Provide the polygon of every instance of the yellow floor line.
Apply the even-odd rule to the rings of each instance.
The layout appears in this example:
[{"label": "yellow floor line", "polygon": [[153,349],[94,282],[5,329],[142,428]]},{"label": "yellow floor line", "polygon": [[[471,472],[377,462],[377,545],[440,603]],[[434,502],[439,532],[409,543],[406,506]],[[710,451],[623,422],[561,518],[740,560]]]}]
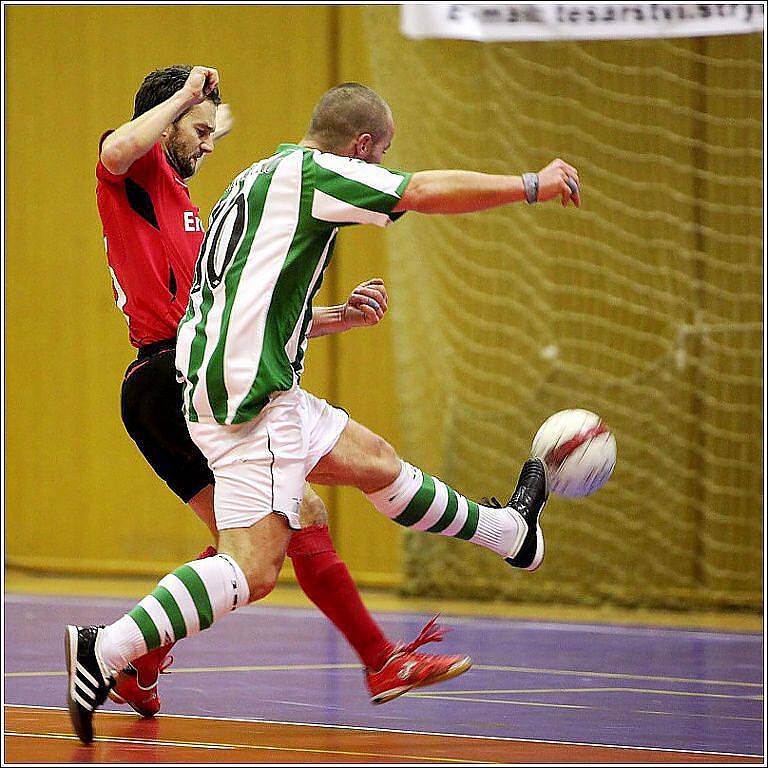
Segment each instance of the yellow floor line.
[{"label": "yellow floor line", "polygon": [[[575,676],[627,680],[643,680],[659,682],[754,688],[762,690],[762,683],[644,675],[544,668],[516,667],[492,665],[473,665],[474,670],[562,676]],[[337,670],[359,670],[361,665],[353,663],[266,665],[190,667],[174,667],[173,674],[199,673],[258,672],[284,671]],[[42,677],[67,675],[63,669],[53,671],[37,671],[5,672],[3,677]],[[499,690],[489,691],[484,689],[479,690],[449,691],[446,695],[480,694],[489,692],[504,693],[516,691]],[[741,697],[762,700],[761,696]],[[628,688],[617,688],[617,690],[635,690]],[[713,696],[726,696],[719,694],[709,694]]]},{"label": "yellow floor line", "polygon": [[622,692],[648,694],[657,694],[673,696],[731,699],[746,701],[762,701],[764,697],[760,696],[679,691],[672,690],[636,688],[619,686],[612,686],[608,687],[543,688],[539,689],[524,688],[520,689],[492,689],[467,691],[453,690],[441,692],[443,696],[460,697],[468,695],[517,694],[579,693],[606,692]]},{"label": "yellow floor line", "polygon": [[[203,715],[182,715],[165,713],[162,719],[189,720],[216,723],[217,722],[298,726],[334,731],[340,730],[367,733],[390,733],[423,736],[439,736],[450,740],[475,741],[490,740],[514,744],[525,743],[535,743],[577,747],[594,747],[643,752],[663,752],[671,755],[678,754],[711,755],[731,757],[760,758],[755,754],[723,752],[708,750],[684,749],[630,745],[567,741],[552,739],[538,739],[504,736],[480,736],[456,733],[438,733],[398,728],[337,725],[338,724],[279,721],[260,718],[227,717]],[[31,710],[67,712],[66,706],[4,704],[5,710]],[[125,713],[111,710],[103,710],[99,716],[114,718],[125,718]],[[677,715],[681,713],[647,712],[651,714],[663,714]],[[410,693],[405,696],[419,694]]]},{"label": "yellow floor line", "polygon": [[[597,711],[616,713],[615,709],[585,705],[579,705],[548,702],[535,702],[515,700],[475,698],[470,697],[459,699],[463,702],[494,704],[561,709],[573,709]],[[625,710],[626,714],[648,714],[662,716],[695,717],[722,720],[754,721],[762,722],[762,718],[756,717],[717,715],[702,713],[691,713],[639,710]],[[404,695],[409,697],[435,700],[458,701],[455,697],[439,693],[412,691]]]},{"label": "yellow floor line", "polygon": [[[121,737],[96,737],[94,741],[104,743],[111,743],[115,742],[133,744],[142,744],[154,746],[179,746],[186,747],[219,750],[230,750],[234,748],[228,745],[208,744],[202,744],[182,742],[164,741],[152,741],[140,739],[132,739]],[[33,733],[5,731],[5,736],[25,738],[40,738],[79,741],[78,737],[73,735],[53,733]]]},{"label": "yellow floor line", "polygon": [[[489,761],[480,761],[457,758],[389,753],[350,751],[336,749],[304,748],[281,746],[203,742],[171,741],[118,737],[96,737],[93,741],[103,743],[123,743],[141,745],[178,747],[225,750],[240,749],[258,751],[271,751],[310,754],[337,755],[360,757],[372,757],[416,760],[424,762],[458,763],[465,764],[488,764]],[[61,739],[79,741],[77,737],[66,734],[52,733],[25,733],[6,731],[4,735],[19,737],[31,737]]]},{"label": "yellow floor line", "polygon": [[[171,674],[195,673],[244,672],[285,671],[300,671],[346,669],[361,670],[361,664],[306,664],[284,665],[236,666],[178,668],[174,667]],[[15,672],[5,672],[4,677],[38,677],[67,675],[65,670],[53,671]]]},{"label": "yellow floor line", "polygon": [[473,669],[524,673],[595,677],[599,678],[633,680],[639,680],[686,683],[697,683],[701,684],[757,688],[763,689],[762,683],[690,678],[655,675],[646,675],[626,673],[615,673],[581,670],[565,670],[561,669],[482,665],[473,665]]}]

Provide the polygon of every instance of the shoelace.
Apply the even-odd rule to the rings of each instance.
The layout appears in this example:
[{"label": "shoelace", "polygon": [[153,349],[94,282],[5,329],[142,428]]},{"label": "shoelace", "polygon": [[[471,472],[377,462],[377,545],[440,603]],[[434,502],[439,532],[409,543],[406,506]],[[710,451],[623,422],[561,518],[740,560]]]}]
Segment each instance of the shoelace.
[{"label": "shoelace", "polygon": [[514,493],[505,506],[495,496],[481,498],[481,503],[485,506],[501,509],[505,507],[511,507],[521,512],[529,506],[531,502],[531,497],[525,487],[519,487]]},{"label": "shoelace", "polygon": [[441,642],[450,628],[444,628],[436,624],[440,614],[437,614],[425,625],[418,636],[412,641],[406,645],[397,649],[401,653],[411,653],[421,646],[431,642]]},{"label": "shoelace", "polygon": [[[440,614],[436,614],[422,629],[419,634],[414,640],[407,644],[398,643],[394,646],[390,655],[382,667],[381,670],[395,657],[404,654],[411,653],[421,646],[431,642],[441,642],[447,632],[451,631],[451,628],[444,628],[436,624]],[[368,670],[369,673],[374,670]]]},{"label": "shoelace", "polygon": [[[528,494],[526,489],[523,484],[523,487],[518,488],[510,499],[508,503],[504,505],[494,496],[481,498],[481,503],[486,506],[500,509],[506,506],[510,506],[521,501],[527,504],[531,501],[530,494]],[[526,467],[522,479],[523,483],[527,482],[531,477],[535,476],[540,477],[542,472],[538,464],[531,464]]]},{"label": "shoelace", "polygon": [[519,511],[520,511],[517,505],[522,504],[525,508],[530,502],[530,496],[526,493],[525,489],[518,489],[505,506],[494,496],[481,498],[481,503],[485,506],[501,509],[505,507],[511,507]]}]

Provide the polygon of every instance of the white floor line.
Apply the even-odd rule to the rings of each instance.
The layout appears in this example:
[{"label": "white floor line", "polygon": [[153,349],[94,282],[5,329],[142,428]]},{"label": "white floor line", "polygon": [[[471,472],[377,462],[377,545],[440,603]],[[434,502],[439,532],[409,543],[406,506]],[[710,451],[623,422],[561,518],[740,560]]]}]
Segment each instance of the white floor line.
[{"label": "white floor line", "polygon": [[[369,732],[401,733],[411,735],[423,735],[462,739],[501,741],[508,742],[549,744],[567,746],[583,746],[603,748],[612,748],[625,750],[656,751],[674,754],[694,754],[739,757],[761,757],[761,755],[751,754],[682,749],[676,748],[637,746],[524,738],[489,736],[480,736],[450,733],[356,726],[271,720],[258,718],[241,718],[206,716],[195,716],[164,713],[161,718],[167,718],[244,723],[255,723],[311,727]],[[8,708],[22,708],[66,712],[66,707],[4,704]],[[99,714],[125,716],[125,713],[103,710]]]},{"label": "white floor line", "polygon": [[[232,750],[236,746],[229,745],[207,744],[189,742],[161,741],[145,739],[131,739],[123,737],[96,737],[94,741],[102,743],[122,743],[151,746],[164,746],[193,748],[211,750]],[[5,731],[4,736],[41,738],[80,741],[77,736],[72,735],[41,733],[24,733],[9,731]]]}]

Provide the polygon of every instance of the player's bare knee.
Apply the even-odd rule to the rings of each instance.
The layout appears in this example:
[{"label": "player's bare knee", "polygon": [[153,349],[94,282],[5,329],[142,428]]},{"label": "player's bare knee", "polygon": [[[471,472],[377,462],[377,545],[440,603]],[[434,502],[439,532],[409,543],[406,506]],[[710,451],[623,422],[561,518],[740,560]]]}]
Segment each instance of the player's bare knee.
[{"label": "player's bare knee", "polygon": [[394,448],[383,438],[377,437],[375,457],[377,461],[377,470],[384,476],[391,476],[392,482],[396,478],[400,471],[400,460]]},{"label": "player's bare knee", "polygon": [[401,462],[394,448],[385,440],[375,435],[370,444],[369,461],[368,471],[360,487],[364,492],[368,493],[378,490],[389,485],[397,479],[401,470]]},{"label": "player's bare knee", "polygon": [[261,599],[267,596],[274,588],[277,582],[279,569],[270,564],[267,564],[260,567],[252,569],[247,575],[247,579],[250,593],[249,602],[253,602]]},{"label": "player's bare knee", "polygon": [[314,493],[308,494],[306,492],[302,501],[299,514],[300,523],[302,528],[317,525],[328,525],[328,516],[326,506],[320,497]]}]

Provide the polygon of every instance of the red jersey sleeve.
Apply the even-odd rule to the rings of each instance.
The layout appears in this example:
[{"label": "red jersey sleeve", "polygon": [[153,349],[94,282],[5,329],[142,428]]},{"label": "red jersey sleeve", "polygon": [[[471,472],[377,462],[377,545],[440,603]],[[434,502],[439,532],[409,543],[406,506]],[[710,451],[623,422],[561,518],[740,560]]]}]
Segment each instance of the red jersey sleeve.
[{"label": "red jersey sleeve", "polygon": [[96,175],[99,180],[109,183],[118,183],[129,178],[144,186],[148,183],[157,172],[162,156],[162,149],[159,142],[155,143],[149,151],[133,163],[126,173],[118,175],[112,173],[103,165],[100,155],[103,142],[113,131],[109,130],[102,135],[99,142],[99,158],[96,170]]}]

